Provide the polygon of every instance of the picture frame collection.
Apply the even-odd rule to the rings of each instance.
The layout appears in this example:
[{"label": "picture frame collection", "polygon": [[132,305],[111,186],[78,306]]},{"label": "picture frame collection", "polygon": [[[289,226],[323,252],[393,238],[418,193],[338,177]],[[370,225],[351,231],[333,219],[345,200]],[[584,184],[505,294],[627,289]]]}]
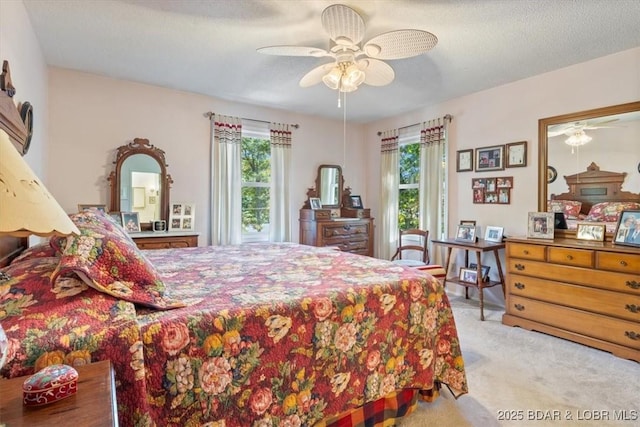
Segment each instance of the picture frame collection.
[{"label": "picture frame collection", "polygon": [[479,172],[502,170],[506,168],[527,167],[527,141],[516,141],[508,144],[480,147],[473,149],[465,149],[456,151],[456,172],[462,172],[472,171]]},{"label": "picture frame collection", "polygon": [[474,204],[511,204],[511,189],[513,188],[514,180],[513,176],[500,176],[502,177],[480,178],[472,178],[472,195]]}]

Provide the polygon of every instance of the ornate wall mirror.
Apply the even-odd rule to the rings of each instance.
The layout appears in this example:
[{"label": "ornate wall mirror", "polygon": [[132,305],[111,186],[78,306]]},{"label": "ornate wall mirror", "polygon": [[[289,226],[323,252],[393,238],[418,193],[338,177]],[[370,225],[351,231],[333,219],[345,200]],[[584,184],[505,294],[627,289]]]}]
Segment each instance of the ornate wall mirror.
[{"label": "ornate wall mirror", "polygon": [[141,225],[146,224],[149,229],[151,220],[169,220],[169,202],[170,186],[173,182],[171,178],[167,173],[167,165],[165,160],[164,151],[150,144],[148,139],[135,138],[132,143],[118,147],[115,162],[115,169],[108,178],[111,188],[110,211],[138,212]]},{"label": "ornate wall mirror", "polygon": [[[539,121],[539,154],[538,207],[539,211],[547,211],[547,201],[552,194],[564,193],[569,190],[564,177],[585,172],[593,162],[603,171],[609,171],[627,174],[622,189],[636,194],[640,193],[640,101],[634,102],[541,119]],[[575,137],[573,141],[568,139]]]},{"label": "ornate wall mirror", "polygon": [[319,165],[318,172],[315,184],[318,197],[320,198],[323,208],[331,209],[340,208],[343,191],[343,179],[341,167],[336,165]]}]

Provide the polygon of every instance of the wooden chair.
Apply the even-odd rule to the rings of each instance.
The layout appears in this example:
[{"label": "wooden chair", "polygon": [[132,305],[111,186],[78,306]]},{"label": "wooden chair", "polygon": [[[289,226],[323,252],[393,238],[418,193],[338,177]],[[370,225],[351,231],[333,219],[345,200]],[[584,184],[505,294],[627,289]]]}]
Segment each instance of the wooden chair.
[{"label": "wooden chair", "polygon": [[[412,267],[418,267],[427,265],[430,261],[428,249],[428,241],[429,231],[417,229],[399,230],[399,244],[396,252],[393,256],[391,260],[396,263]],[[403,251],[416,251],[421,253],[420,259],[413,259],[403,258]]]}]

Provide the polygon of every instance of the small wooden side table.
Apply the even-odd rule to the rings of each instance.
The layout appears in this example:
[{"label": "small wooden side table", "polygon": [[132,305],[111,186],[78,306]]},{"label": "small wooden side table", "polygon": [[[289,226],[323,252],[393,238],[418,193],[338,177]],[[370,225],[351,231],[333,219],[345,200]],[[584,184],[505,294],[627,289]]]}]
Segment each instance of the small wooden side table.
[{"label": "small wooden side table", "polygon": [[113,370],[110,361],[102,361],[83,366],[77,367],[78,375],[78,388],[76,394],[54,403],[42,406],[28,407],[23,405],[22,396],[22,386],[27,376],[9,379],[0,379],[0,426],[14,427],[27,426],[58,426],[73,425],[85,427],[107,427],[118,426],[117,408]]},{"label": "small wooden side table", "polygon": [[[479,238],[476,242],[464,242],[451,238],[440,240],[432,240],[433,244],[442,246],[447,248],[447,252],[445,266],[445,270],[448,276],[442,281],[445,288],[447,282],[455,283],[460,285],[465,286],[465,296],[468,300],[468,288],[473,287],[479,289],[480,319],[484,321],[484,317],[483,308],[484,304],[483,297],[483,289],[498,285],[502,285],[503,297],[505,293],[505,281],[499,255],[499,250],[504,249],[506,244],[503,242],[490,242]],[[465,250],[465,266],[469,266],[468,253],[470,251],[475,252],[477,261],[477,281],[473,283],[462,281],[458,275],[448,277],[451,254],[453,249],[460,249]],[[499,276],[499,281],[483,281],[482,270],[481,256],[483,252],[493,252]]]}]

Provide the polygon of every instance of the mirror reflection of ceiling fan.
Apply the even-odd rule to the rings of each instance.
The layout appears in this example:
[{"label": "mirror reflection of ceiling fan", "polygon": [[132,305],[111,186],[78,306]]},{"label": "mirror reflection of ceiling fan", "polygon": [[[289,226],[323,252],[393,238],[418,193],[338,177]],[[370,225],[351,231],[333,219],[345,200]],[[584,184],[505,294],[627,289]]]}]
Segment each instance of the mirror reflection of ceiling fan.
[{"label": "mirror reflection of ceiling fan", "polygon": [[592,130],[606,128],[613,128],[617,126],[602,126],[619,120],[615,118],[604,121],[592,120],[579,121],[550,126],[548,130],[548,136],[553,137],[558,136],[563,134],[569,136],[582,132],[583,134],[585,130]]},{"label": "mirror reflection of ceiling fan", "polygon": [[439,42],[436,36],[426,31],[414,29],[405,29],[387,32],[374,37],[363,44],[365,29],[364,20],[356,11],[346,5],[336,4],[327,7],[322,13],[321,22],[330,39],[330,50],[313,47],[297,46],[270,46],[257,49],[259,53],[274,55],[293,56],[330,57],[333,61],[316,67],[303,76],[299,83],[301,87],[307,87],[323,82],[330,88],[342,92],[354,92],[361,83],[374,86],[383,86],[392,82],[395,77],[394,69],[383,60],[394,60],[417,56],[432,49]]}]

